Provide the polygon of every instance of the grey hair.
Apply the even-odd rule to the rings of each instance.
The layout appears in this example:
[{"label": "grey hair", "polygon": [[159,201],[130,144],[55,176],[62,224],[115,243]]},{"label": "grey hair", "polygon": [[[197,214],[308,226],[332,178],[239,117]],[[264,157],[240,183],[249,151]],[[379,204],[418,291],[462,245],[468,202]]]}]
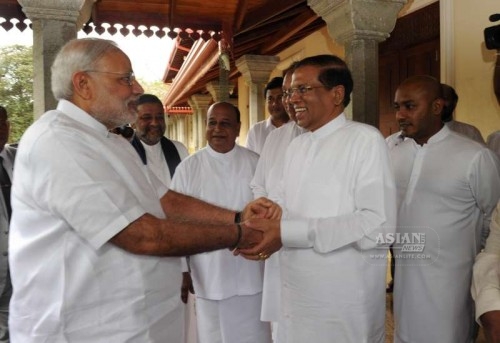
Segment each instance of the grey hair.
[{"label": "grey hair", "polygon": [[72,80],[73,76],[76,72],[94,69],[99,60],[106,54],[111,51],[120,50],[116,43],[110,40],[95,38],[85,38],[81,39],[74,39],[65,44],[58,53],[51,67],[51,82],[53,95],[58,100],[64,99],[70,100],[74,92]]}]

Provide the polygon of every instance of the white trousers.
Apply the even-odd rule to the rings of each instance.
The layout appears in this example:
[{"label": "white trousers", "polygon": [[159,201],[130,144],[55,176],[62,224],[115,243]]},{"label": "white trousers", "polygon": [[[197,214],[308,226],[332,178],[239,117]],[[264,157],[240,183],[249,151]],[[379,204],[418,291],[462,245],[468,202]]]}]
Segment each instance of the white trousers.
[{"label": "white trousers", "polygon": [[198,343],[272,343],[270,323],[260,321],[262,294],[260,293],[255,295],[241,296],[234,296],[230,298],[221,300],[210,300],[198,297],[196,299],[196,308],[198,331]]}]

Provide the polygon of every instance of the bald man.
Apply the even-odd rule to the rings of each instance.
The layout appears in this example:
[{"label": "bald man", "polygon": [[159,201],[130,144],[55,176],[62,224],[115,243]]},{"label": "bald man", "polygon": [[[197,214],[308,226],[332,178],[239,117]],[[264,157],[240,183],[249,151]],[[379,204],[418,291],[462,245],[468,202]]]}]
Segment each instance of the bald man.
[{"label": "bald man", "polygon": [[471,283],[473,263],[487,236],[492,213],[500,196],[500,163],[494,153],[484,146],[450,130],[441,120],[444,102],[439,81],[429,76],[415,76],[403,81],[396,91],[394,102],[396,117],[405,140],[390,150],[395,175],[398,199],[398,220],[394,248],[396,263],[394,294],[395,342],[431,342],[450,343],[473,342],[474,332],[473,302],[469,291]]}]

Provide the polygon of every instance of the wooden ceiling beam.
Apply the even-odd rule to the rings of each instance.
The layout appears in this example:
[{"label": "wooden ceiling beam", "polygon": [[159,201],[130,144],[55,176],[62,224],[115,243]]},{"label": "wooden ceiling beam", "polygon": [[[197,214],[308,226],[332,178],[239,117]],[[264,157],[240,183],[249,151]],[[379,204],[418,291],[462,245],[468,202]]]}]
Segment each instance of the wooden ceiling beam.
[{"label": "wooden ceiling beam", "polygon": [[260,51],[264,54],[270,53],[273,49],[287,41],[299,32],[314,22],[318,17],[318,16],[313,10],[309,9],[309,11],[304,11],[303,13],[287,24],[281,27],[281,29],[265,41],[270,42]]},{"label": "wooden ceiling beam", "polygon": [[245,15],[248,9],[248,0],[238,0],[237,9],[235,14],[234,23],[232,27],[234,33],[235,32],[239,32],[241,28],[243,22],[245,18]]},{"label": "wooden ceiling beam", "polygon": [[294,7],[304,3],[308,0],[269,0],[267,4],[259,9],[249,13],[245,17],[247,20],[243,22],[241,29],[238,32],[238,34],[244,33],[257,27],[265,23],[274,17],[288,11]]},{"label": "wooden ceiling beam", "polygon": [[218,55],[218,44],[212,40],[205,42],[200,40],[195,43],[192,50],[188,55],[184,63],[173,81],[169,92],[166,96],[164,100],[165,105],[168,107],[174,106],[179,103],[179,99],[183,98],[186,93],[193,94],[192,89],[202,76],[203,77],[212,66],[217,63]]}]

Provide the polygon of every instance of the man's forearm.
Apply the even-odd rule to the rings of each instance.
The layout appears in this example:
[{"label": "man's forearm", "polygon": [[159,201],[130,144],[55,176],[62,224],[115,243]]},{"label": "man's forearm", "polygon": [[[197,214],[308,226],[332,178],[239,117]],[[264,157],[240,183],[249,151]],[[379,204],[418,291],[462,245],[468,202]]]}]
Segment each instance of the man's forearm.
[{"label": "man's forearm", "polygon": [[222,224],[230,224],[234,223],[235,211],[233,211],[216,206],[195,198],[170,190],[162,197],[161,201],[162,207],[168,218],[172,218],[178,220],[189,219],[189,221],[197,221],[205,223]]},{"label": "man's forearm", "polygon": [[171,219],[160,219],[148,214],[144,214],[111,239],[110,242],[132,253],[136,254],[162,256],[184,256],[226,248],[233,248],[237,245],[244,247],[253,245],[261,241],[262,237],[261,233],[247,228],[243,225],[239,227],[235,224],[223,225],[206,224],[202,223],[186,221],[179,221]]}]

